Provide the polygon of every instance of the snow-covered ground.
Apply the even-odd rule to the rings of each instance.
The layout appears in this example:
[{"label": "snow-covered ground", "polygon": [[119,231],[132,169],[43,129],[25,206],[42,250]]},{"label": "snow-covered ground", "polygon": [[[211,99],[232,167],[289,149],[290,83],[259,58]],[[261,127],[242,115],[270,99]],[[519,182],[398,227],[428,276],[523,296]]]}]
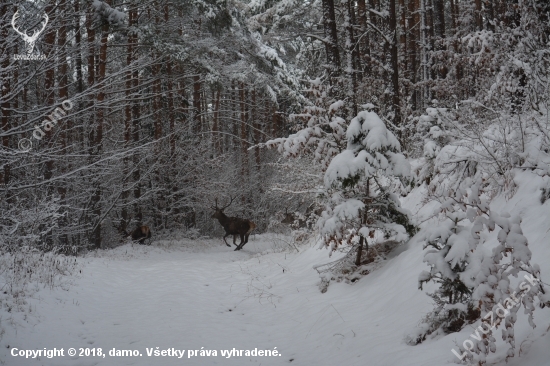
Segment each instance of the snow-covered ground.
[{"label": "snow-covered ground", "polygon": [[[435,366],[452,364],[456,358],[450,350],[468,338],[474,327],[466,327],[463,331],[415,346],[405,345],[404,338],[432,308],[430,297],[417,288],[418,274],[425,269],[422,247],[413,240],[386,261],[382,267],[352,284],[331,283],[326,294],[319,291],[319,276],[312,266],[330,261],[325,250],[319,250],[311,243],[292,249],[287,246],[288,238],[272,235],[256,235],[239,253],[225,246],[220,239],[153,242],[152,246],[127,245],[79,259],[81,271],[68,286],[40,289],[27,300],[29,311],[1,311],[0,325],[4,331],[0,341],[0,361],[6,365],[263,365],[292,365]],[[533,252],[533,261],[540,264],[543,280],[550,283],[550,236],[549,203],[541,206],[535,191],[536,181],[526,181],[513,199],[496,203],[504,208],[521,210],[524,218],[522,226]],[[537,309],[534,330],[520,317],[516,330],[517,347],[522,353],[507,363],[513,366],[544,366],[550,363],[550,309]],[[10,356],[14,347],[20,350],[64,348],[66,357],[30,359]],[[182,358],[147,356],[147,350],[158,350],[217,350],[217,356],[188,356],[187,351]],[[275,350],[280,356],[223,357],[220,350]],[[101,348],[106,357],[66,356],[69,347],[76,348]],[[112,357],[107,354],[111,350],[136,350],[143,356],[129,357]],[[506,348],[502,343],[489,364],[503,365]],[[412,212],[418,212],[418,199],[411,197],[404,203]],[[432,209],[425,206],[420,216]]]}]

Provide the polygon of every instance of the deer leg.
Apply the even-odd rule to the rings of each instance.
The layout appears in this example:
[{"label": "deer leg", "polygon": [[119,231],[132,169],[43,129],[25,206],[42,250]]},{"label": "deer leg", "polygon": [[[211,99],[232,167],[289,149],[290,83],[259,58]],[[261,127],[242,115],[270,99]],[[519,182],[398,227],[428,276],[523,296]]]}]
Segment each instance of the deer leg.
[{"label": "deer leg", "polygon": [[241,241],[239,245],[235,250],[241,250],[244,245],[245,243],[246,245],[245,238],[244,240],[245,236],[244,234],[240,234],[240,237]]},{"label": "deer leg", "polygon": [[226,237],[230,235],[228,232],[223,238],[223,239],[225,243],[228,247],[231,247],[231,245],[227,243],[226,238]]},{"label": "deer leg", "polygon": [[249,234],[245,234],[243,235],[244,237],[244,241],[241,243],[240,248],[241,250],[244,246],[244,245],[248,243],[248,240]]},{"label": "deer leg", "polygon": [[241,245],[243,242],[243,238],[241,234],[241,241],[238,246],[234,249],[237,250],[241,250]]}]

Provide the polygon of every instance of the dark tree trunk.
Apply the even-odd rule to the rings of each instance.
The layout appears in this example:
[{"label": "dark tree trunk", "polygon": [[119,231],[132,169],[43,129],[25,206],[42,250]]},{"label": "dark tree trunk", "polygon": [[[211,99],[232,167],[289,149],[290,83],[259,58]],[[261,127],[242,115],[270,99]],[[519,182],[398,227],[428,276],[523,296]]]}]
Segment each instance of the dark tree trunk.
[{"label": "dark tree trunk", "polygon": [[364,237],[362,236],[360,236],[359,245],[356,258],[355,265],[358,266],[361,264],[361,260],[363,248],[364,242]]},{"label": "dark tree trunk", "polygon": [[[253,122],[253,126],[254,130],[253,134],[254,138],[254,143],[259,145],[260,141],[260,133],[261,129],[259,117],[256,112],[256,89],[253,89],[252,94],[252,106],[251,119]],[[261,160],[260,151],[259,147],[254,149],[255,158],[255,162],[257,171],[260,172],[261,166]],[[259,188],[262,189],[264,188]]]},{"label": "dark tree trunk", "polygon": [[248,142],[248,113],[247,100],[248,94],[245,90],[245,84],[241,82],[239,92],[240,96],[241,118],[241,134],[240,138],[241,154],[241,177],[244,183],[246,182],[248,175]]},{"label": "dark tree trunk", "polygon": [[212,98],[215,100],[214,105],[213,121],[212,132],[212,146],[213,150],[217,156],[222,155],[221,146],[221,138],[219,122],[221,91],[219,89],[215,92],[215,96]]},{"label": "dark tree trunk", "polygon": [[[7,53],[7,42],[0,42],[0,53],[4,58],[0,70],[0,78],[2,82],[1,94],[2,96],[2,102],[0,105],[0,122],[3,132],[7,133],[10,128],[10,105],[8,98],[11,92],[10,78],[9,75],[8,70],[10,62],[9,57],[5,56]],[[7,188],[10,178],[10,164],[4,163],[3,171],[0,171],[0,184]],[[8,7],[12,6],[8,4],[0,4],[0,19],[7,19]],[[5,133],[2,139],[2,145],[6,152],[9,150],[9,143],[10,139]],[[3,39],[8,39],[8,26],[2,26],[0,35],[1,34]]]},{"label": "dark tree trunk", "polygon": [[358,12],[358,20],[360,32],[359,37],[361,37],[360,44],[358,45],[359,53],[359,62],[358,69],[359,75],[361,79],[367,75],[370,71],[369,61],[370,53],[370,39],[369,34],[366,33],[368,28],[367,19],[367,15],[366,4],[365,0],[357,0]]},{"label": "dark tree trunk", "polygon": [[357,115],[357,83],[355,63],[356,53],[355,40],[353,28],[354,24],[354,18],[352,4],[352,0],[347,0],[346,4],[347,18],[346,34],[347,38],[346,56],[347,60],[346,71],[348,78],[348,95],[349,99],[348,106],[348,118],[351,119]]},{"label": "dark tree trunk", "polygon": [[193,78],[193,102],[194,124],[194,132],[197,133],[201,131],[202,123],[202,114],[201,91],[201,84],[199,75],[195,75]]},{"label": "dark tree trunk", "polygon": [[326,47],[328,73],[332,84],[334,82],[332,79],[339,76],[341,63],[340,62],[340,57],[338,47],[338,42],[336,22],[334,4],[334,0],[323,0],[322,4],[323,8],[324,33],[326,41],[325,43]]},{"label": "dark tree trunk", "polygon": [[419,0],[409,0],[408,5],[408,17],[407,21],[408,39],[409,47],[408,45],[409,58],[408,56],[409,64],[409,80],[412,86],[411,93],[411,106],[413,111],[417,111],[417,103],[418,93],[416,85],[417,77],[416,79],[418,65],[417,64],[417,46],[419,42],[419,18],[418,11],[420,11]]},{"label": "dark tree trunk", "polygon": [[[435,0],[434,3],[434,30],[436,35],[437,49],[439,51],[444,51],[445,49],[443,42],[444,42],[446,29],[445,25],[445,21],[444,2]],[[439,77],[442,79],[446,78],[447,73],[447,69],[446,65],[442,61],[438,67],[439,73]]]},{"label": "dark tree trunk", "polygon": [[[133,93],[136,94],[136,98],[132,102],[132,118],[133,124],[132,139],[135,146],[139,145],[141,125],[141,111],[139,94],[140,88],[139,70],[137,67],[133,69],[132,74]],[[133,193],[135,202],[133,210],[134,214],[134,218],[137,226],[142,226],[143,216],[140,203],[141,193],[141,181],[140,158],[140,153],[133,153],[133,173],[134,189]],[[138,13],[137,9],[133,9],[132,13],[133,22],[137,27],[138,23]],[[138,37],[137,33],[132,33],[132,42],[135,48],[138,44]]]},{"label": "dark tree trunk", "polygon": [[477,30],[480,31],[483,29],[483,25],[482,20],[483,22],[482,13],[482,0],[475,0],[475,12],[474,17],[476,25]]},{"label": "dark tree trunk", "polygon": [[399,84],[399,69],[398,50],[397,31],[397,27],[396,0],[390,0],[390,5],[389,9],[390,11],[389,18],[389,22],[391,34],[391,38],[390,39],[392,43],[390,47],[391,57],[392,73],[391,82],[392,80],[393,94],[392,99],[393,109],[395,114],[394,123],[396,126],[400,126],[401,122],[400,97]]},{"label": "dark tree trunk", "polygon": [[[93,144],[94,146],[93,153],[95,156],[95,160],[101,159],[103,139],[103,129],[105,122],[105,108],[103,104],[105,99],[104,85],[101,85],[97,94],[97,123],[95,131]],[[102,247],[101,224],[102,207],[101,206],[101,199],[102,191],[101,182],[98,178],[94,184],[95,187],[92,199],[94,216],[97,221],[92,234],[94,246],[100,250]],[[101,34],[98,63],[98,83],[100,84],[105,81],[106,74],[107,52],[108,29],[108,25],[104,24],[101,28]]]},{"label": "dark tree trunk", "polygon": [[80,0],[74,0],[75,22],[75,26],[74,30],[76,47],[77,51],[75,59],[75,65],[77,81],[76,80],[77,86],[77,93],[83,93],[83,78],[82,67],[81,46],[82,42],[81,40],[82,34],[81,36],[80,16],[81,18],[80,9]]}]

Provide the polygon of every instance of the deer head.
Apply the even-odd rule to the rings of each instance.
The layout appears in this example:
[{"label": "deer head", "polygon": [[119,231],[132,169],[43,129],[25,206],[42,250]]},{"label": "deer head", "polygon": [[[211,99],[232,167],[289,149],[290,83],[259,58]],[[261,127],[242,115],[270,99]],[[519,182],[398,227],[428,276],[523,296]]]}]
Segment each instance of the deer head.
[{"label": "deer head", "polygon": [[49,20],[48,16],[45,12],[43,16],[44,22],[43,20],[41,29],[35,29],[31,37],[25,32],[18,30],[16,24],[16,20],[20,17],[18,11],[16,11],[12,18],[12,23],[11,21],[12,26],[17,33],[22,37],[25,42],[26,55],[32,55],[35,47],[35,44],[39,36],[43,32]]},{"label": "deer head", "polygon": [[211,206],[212,209],[215,210],[214,214],[210,217],[212,218],[219,219],[224,215],[223,210],[224,210],[231,205],[234,199],[235,198],[230,196],[230,202],[226,205],[222,207],[218,207],[217,200],[216,198],[215,201],[215,206]]}]

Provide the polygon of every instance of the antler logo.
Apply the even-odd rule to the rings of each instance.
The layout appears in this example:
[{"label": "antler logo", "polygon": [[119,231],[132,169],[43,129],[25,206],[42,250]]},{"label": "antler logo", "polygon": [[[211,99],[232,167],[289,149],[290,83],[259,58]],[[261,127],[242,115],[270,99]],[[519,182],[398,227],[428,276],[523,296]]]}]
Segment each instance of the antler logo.
[{"label": "antler logo", "polygon": [[17,10],[13,16],[12,21],[12,25],[14,29],[23,39],[26,43],[26,55],[32,55],[35,45],[36,41],[45,28],[49,20],[48,14],[44,13],[43,18],[44,19],[42,29],[35,29],[32,36],[30,36],[26,33],[27,31],[21,32],[23,31],[18,30],[16,25],[16,21],[20,16]]},{"label": "antler logo", "polygon": [[[40,35],[41,35],[48,23],[49,19],[48,15],[44,12],[41,17],[37,19],[35,15],[37,10],[36,4],[27,2],[23,4],[23,10],[35,10],[28,14],[28,12],[24,12],[22,18],[19,9],[13,15],[11,23],[13,28],[22,38],[25,43],[25,55],[15,55],[14,57],[17,59],[33,60],[40,59],[45,59],[45,55],[42,55],[35,50],[36,43]],[[29,7],[30,3],[32,9],[25,9],[25,7]],[[29,31],[32,31],[32,35],[29,35]],[[29,19],[29,16],[34,19],[36,20]],[[25,30],[21,28],[25,26]]]}]

